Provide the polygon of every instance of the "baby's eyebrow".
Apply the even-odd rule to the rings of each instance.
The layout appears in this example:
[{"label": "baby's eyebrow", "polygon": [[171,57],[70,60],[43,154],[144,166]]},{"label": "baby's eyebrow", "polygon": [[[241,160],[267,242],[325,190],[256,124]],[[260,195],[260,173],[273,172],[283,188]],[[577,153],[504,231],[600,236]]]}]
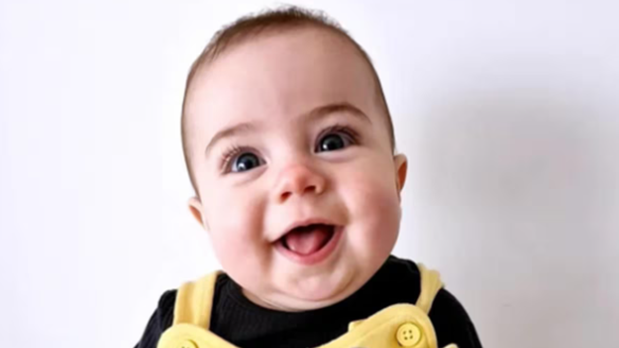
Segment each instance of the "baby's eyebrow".
[{"label": "baby's eyebrow", "polygon": [[209,142],[205,149],[205,155],[208,156],[210,152],[216,143],[222,139],[229,137],[236,136],[243,133],[247,133],[255,130],[256,126],[252,123],[240,123],[230,127],[224,129],[216,133]]},{"label": "baby's eyebrow", "polygon": [[347,102],[341,102],[321,106],[314,109],[307,114],[307,117],[313,120],[322,118],[330,114],[335,113],[339,113],[343,112],[348,113],[354,116],[359,118],[364,121],[372,123],[369,117],[358,108],[351,104]]},{"label": "baby's eyebrow", "polygon": [[[369,117],[358,108],[347,102],[342,102],[340,103],[336,103],[328,104],[314,108],[308,113],[302,116],[312,121],[322,118],[334,113],[347,113],[367,122],[372,123]],[[216,143],[221,140],[228,137],[237,136],[244,133],[248,133],[256,130],[256,126],[254,123],[247,122],[243,123],[240,123],[224,129],[216,133],[209,142],[205,149],[205,154],[208,158],[210,152]]]}]

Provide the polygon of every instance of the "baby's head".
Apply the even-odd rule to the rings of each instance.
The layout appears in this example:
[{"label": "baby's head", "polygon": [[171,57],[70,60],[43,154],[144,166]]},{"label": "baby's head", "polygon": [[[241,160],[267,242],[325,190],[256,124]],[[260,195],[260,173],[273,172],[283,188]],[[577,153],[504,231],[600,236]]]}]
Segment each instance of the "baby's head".
[{"label": "baby's head", "polygon": [[390,255],[397,238],[400,220],[400,193],[406,177],[406,158],[402,155],[394,155],[393,127],[378,77],[366,53],[339,27],[321,16],[295,8],[289,8],[242,19],[218,33],[193,65],[187,81],[182,119],[183,143],[187,165],[196,194],[189,202],[191,211],[209,233],[215,253],[226,273],[239,284],[250,300],[262,306],[289,311],[312,309],[327,306],[346,298],[366,283]]}]

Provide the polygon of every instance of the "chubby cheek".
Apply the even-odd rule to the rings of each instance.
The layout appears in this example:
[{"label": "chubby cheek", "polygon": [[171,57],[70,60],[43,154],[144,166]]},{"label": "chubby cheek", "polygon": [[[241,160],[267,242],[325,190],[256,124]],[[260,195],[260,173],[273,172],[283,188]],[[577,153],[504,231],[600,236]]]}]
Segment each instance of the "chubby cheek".
[{"label": "chubby cheek", "polygon": [[223,268],[231,274],[240,272],[244,269],[248,270],[264,264],[264,255],[263,217],[264,204],[258,199],[247,190],[224,188],[221,193],[216,190],[210,192],[209,204],[205,206],[205,213],[208,224],[210,236],[215,253]]},{"label": "chubby cheek", "polygon": [[396,187],[395,174],[387,166],[393,167],[393,163],[387,162],[373,168],[385,168],[385,170],[376,171],[364,167],[365,170],[359,169],[349,173],[349,179],[340,183],[341,190],[346,192],[342,194],[345,199],[350,217],[351,227],[350,245],[365,259],[381,259],[391,253],[398,235],[401,215],[400,202]]}]

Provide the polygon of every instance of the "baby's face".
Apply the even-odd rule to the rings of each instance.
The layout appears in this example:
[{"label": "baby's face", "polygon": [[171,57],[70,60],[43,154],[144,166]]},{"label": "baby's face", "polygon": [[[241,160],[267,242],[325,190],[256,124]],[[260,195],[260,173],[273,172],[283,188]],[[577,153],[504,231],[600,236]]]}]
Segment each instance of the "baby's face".
[{"label": "baby's face", "polygon": [[406,174],[405,157],[393,155],[386,121],[369,68],[348,41],[323,29],[304,28],[282,33],[263,35],[228,49],[214,61],[197,72],[188,96],[186,108],[193,167],[200,198],[190,200],[191,209],[210,234],[215,252],[223,268],[243,289],[249,299],[263,306],[286,310],[302,310],[323,307],[342,300],[360,288],[377,270],[388,257],[397,239],[400,217],[399,193]]}]

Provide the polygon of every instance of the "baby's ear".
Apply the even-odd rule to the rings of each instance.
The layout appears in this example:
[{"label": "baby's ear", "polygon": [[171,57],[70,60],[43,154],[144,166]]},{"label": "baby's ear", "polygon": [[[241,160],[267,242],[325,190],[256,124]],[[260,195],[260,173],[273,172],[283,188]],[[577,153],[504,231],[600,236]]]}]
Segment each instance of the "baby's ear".
[{"label": "baby's ear", "polygon": [[403,154],[398,154],[394,156],[394,163],[395,169],[397,190],[399,199],[401,196],[401,192],[404,186],[406,180],[407,172],[407,157]]},{"label": "baby's ear", "polygon": [[201,226],[207,230],[208,230],[208,225],[205,218],[204,219],[203,207],[198,197],[193,197],[188,200],[189,209],[195,219],[199,222]]}]

